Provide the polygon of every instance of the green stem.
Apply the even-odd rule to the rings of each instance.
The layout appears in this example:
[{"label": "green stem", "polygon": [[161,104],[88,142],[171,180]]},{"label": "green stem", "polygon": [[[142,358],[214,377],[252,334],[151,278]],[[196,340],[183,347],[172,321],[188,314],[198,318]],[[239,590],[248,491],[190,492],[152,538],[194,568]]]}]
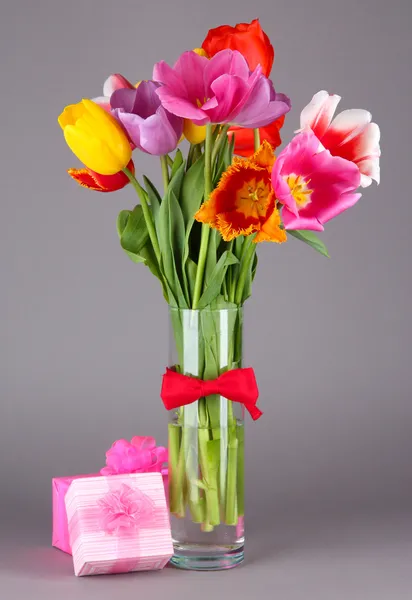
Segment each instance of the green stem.
[{"label": "green stem", "polygon": [[160,268],[161,262],[161,255],[160,248],[158,242],[153,219],[151,210],[148,204],[145,190],[142,187],[131,171],[126,167],[122,170],[126,175],[138,194],[141,204],[150,240],[157,260]]},{"label": "green stem", "polygon": [[171,157],[167,154],[166,156],[165,154],[167,161],[167,163],[170,168],[172,168],[173,164],[173,161]]},{"label": "green stem", "polygon": [[161,164],[162,174],[164,189],[164,193],[166,194],[168,188],[169,182],[169,171],[168,164],[167,155],[162,155],[164,156],[160,156],[160,160]]},{"label": "green stem", "polygon": [[219,136],[215,144],[213,151],[211,160],[212,164],[213,165],[214,165],[222,145],[224,142],[227,135],[228,129],[229,131],[230,125],[228,124],[223,126],[222,127]]},{"label": "green stem", "polygon": [[244,246],[247,242],[247,247],[243,253],[244,248],[242,248],[242,254],[243,256],[240,269],[240,272],[237,285],[235,299],[236,304],[241,305],[245,285],[247,276],[256,248],[249,236],[249,237],[245,239]]},{"label": "green stem", "polygon": [[261,144],[259,128],[255,128],[254,131],[254,147],[255,153],[259,148]]},{"label": "green stem", "polygon": [[237,500],[238,516],[244,516],[244,426],[240,425],[237,425],[238,452],[237,463]]},{"label": "green stem", "polygon": [[237,454],[238,450],[238,441],[235,432],[233,439],[229,441],[228,448],[227,480],[225,516],[225,521],[227,525],[236,525],[238,520],[237,497],[237,466],[238,458]]},{"label": "green stem", "polygon": [[[202,288],[207,255],[210,230],[209,225],[202,224],[201,242],[200,246],[198,263],[193,298],[193,310],[197,309],[201,294]],[[206,124],[205,154],[205,158],[204,177],[205,181],[204,194],[204,201],[206,202],[212,190],[212,177],[211,166],[212,144],[212,128],[211,124]]]},{"label": "green stem", "polygon": [[181,440],[181,428],[173,423],[169,424],[169,500],[170,512],[181,518],[185,516],[185,510],[183,494],[183,488],[182,477],[178,475],[182,468],[179,469],[179,464]]}]

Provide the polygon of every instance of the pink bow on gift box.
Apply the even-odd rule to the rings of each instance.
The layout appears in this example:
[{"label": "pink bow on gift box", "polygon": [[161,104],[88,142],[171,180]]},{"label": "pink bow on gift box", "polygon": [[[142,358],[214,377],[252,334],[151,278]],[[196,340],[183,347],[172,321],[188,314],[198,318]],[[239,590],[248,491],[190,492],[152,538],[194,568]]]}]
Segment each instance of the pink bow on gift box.
[{"label": "pink bow on gift box", "polygon": [[73,481],[85,478],[95,477],[99,475],[108,476],[123,474],[137,473],[160,472],[163,478],[164,488],[167,500],[168,477],[167,464],[167,449],[161,446],[157,447],[155,439],[149,436],[135,436],[130,442],[124,439],[116,440],[106,454],[106,465],[99,473],[53,478],[52,485],[53,515],[53,522],[52,545],[71,555],[71,546],[69,540],[68,524],[65,503],[65,497]]},{"label": "pink bow on gift box", "polygon": [[161,472],[164,465],[168,459],[168,453],[166,448],[160,446],[156,448],[156,441],[153,437],[147,436],[134,436],[130,442],[124,439],[120,439],[114,442],[112,446],[106,453],[106,467],[102,468],[100,472],[103,475],[108,475],[150,472]]},{"label": "pink bow on gift box", "polygon": [[104,497],[98,499],[97,504],[101,510],[100,519],[100,525],[103,531],[109,534],[126,536],[133,535],[138,528],[150,522],[154,511],[154,501],[146,494],[123,483],[118,490],[108,492]]}]

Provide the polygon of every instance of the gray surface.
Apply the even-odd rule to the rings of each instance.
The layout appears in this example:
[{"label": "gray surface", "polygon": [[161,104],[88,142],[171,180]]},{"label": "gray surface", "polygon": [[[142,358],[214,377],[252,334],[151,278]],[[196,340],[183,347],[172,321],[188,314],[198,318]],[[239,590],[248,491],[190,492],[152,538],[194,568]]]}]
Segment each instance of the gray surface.
[{"label": "gray surface", "polygon": [[5,552],[3,539],[0,545],[1,590],[7,590],[3,600],[19,600],[29,596],[32,600],[108,600],[133,597],[176,600],[193,598],[203,600],[232,598],[238,600],[262,599],[301,600],[315,599],[326,600],[411,600],[412,518],[398,516],[374,518],[310,521],[295,520],[273,522],[273,532],[258,527],[251,532],[248,545],[247,562],[231,571],[214,573],[199,573],[179,571],[169,567],[159,572],[77,578],[73,576],[70,558],[59,551],[44,547],[47,542],[44,536],[31,536],[30,540],[14,538]]},{"label": "gray surface", "polygon": [[[410,184],[411,6],[409,0],[262,0],[198,1],[8,0],[0,7],[1,95],[0,179],[1,183],[0,254],[1,267],[0,432],[0,520],[11,526],[15,549],[7,555],[1,573],[0,590],[10,590],[7,599],[21,598],[23,587],[34,597],[74,597],[81,588],[90,599],[107,589],[108,598],[117,593],[117,582],[132,592],[140,588],[177,595],[201,580],[204,597],[221,584],[249,596],[255,586],[284,599],[312,598],[398,600],[411,597],[410,580],[405,574],[410,558],[411,527],[389,515],[409,513],[412,499],[410,370],[411,306],[410,232],[412,213]],[[200,575],[168,572],[147,577],[78,581],[70,576],[69,562],[49,549],[51,476],[94,471],[102,466],[105,451],[115,438],[149,433],[166,442],[165,415],[158,397],[161,374],[167,361],[167,314],[157,282],[142,267],[132,264],[120,251],[115,230],[116,214],[136,201],[130,188],[106,197],[76,187],[64,170],[76,164],[55,121],[64,105],[99,93],[106,75],[118,71],[133,80],[150,77],[153,62],[165,58],[171,61],[183,50],[198,46],[209,26],[250,19],[258,15],[277,49],[273,75],[277,89],[290,95],[295,106],[282,133],[286,140],[298,125],[300,110],[320,88],[343,95],[342,108],[369,108],[383,131],[382,185],[366,190],[358,206],[328,225],[324,238],[333,257],[329,262],[294,240],[280,248],[262,244],[259,271],[247,318],[247,355],[257,372],[265,417],[247,428],[247,524],[250,562],[232,574]],[[159,182],[157,161],[143,155],[136,165]],[[352,515],[366,515],[350,530],[343,523]],[[380,515],[372,524],[367,515]]]}]

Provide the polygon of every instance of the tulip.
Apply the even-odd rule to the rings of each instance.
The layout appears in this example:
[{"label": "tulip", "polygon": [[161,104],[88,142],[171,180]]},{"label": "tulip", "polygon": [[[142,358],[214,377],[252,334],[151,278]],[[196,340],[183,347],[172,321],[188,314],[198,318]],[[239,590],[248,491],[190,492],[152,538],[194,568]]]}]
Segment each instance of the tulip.
[{"label": "tulip", "polygon": [[271,170],[275,160],[273,150],[269,143],[265,141],[254,155],[246,160],[235,158],[232,165],[223,173],[218,185],[212,192],[208,200],[203,204],[195,215],[195,219],[219,231],[224,241],[230,241],[239,236],[246,236],[256,233],[254,242],[269,241],[279,243],[286,241],[286,233],[281,227],[281,220],[279,212],[276,207],[276,200],[271,183]]},{"label": "tulip", "polygon": [[[86,168],[80,169],[75,169],[73,168],[68,170],[68,173],[79,185],[88,189],[100,192],[112,192],[120,190],[129,183],[129,179],[125,173],[121,171],[113,175],[102,175]],[[132,174],[136,171],[132,160],[128,163],[127,167]]]},{"label": "tulip", "polygon": [[110,103],[110,97],[116,90],[121,89],[134,89],[138,86],[140,82],[134,85],[123,76],[120,74],[113,74],[108,77],[104,83],[103,88],[103,96],[93,98],[93,101],[98,104],[108,112],[112,111],[111,110]]},{"label": "tulip", "polygon": [[173,114],[193,121],[195,125],[205,125],[209,123],[229,123],[252,128],[263,127],[290,111],[290,100],[285,95],[276,93],[271,82],[262,73],[262,69],[259,65],[252,73],[245,59],[240,52],[227,49],[219,52],[209,60],[191,51],[182,54],[173,68],[163,61],[154,66],[153,79],[162,84],[157,91],[163,106]]},{"label": "tulip", "polygon": [[77,104],[67,106],[58,118],[58,122],[63,130],[66,142],[73,152],[86,167],[102,175],[113,175],[125,168],[131,159],[132,152],[128,138],[118,122],[102,108],[89,99],[84,99]]},{"label": "tulip", "polygon": [[[250,129],[234,126],[229,129],[228,134],[229,140],[231,140],[234,134],[235,138],[234,153],[244,157],[248,157],[254,153],[254,134],[253,129]],[[267,141],[274,150],[281,145],[282,141],[280,135],[280,130],[283,126],[285,118],[284,115],[270,124],[259,129],[260,138],[261,142]]]},{"label": "tulip", "polygon": [[380,180],[380,169],[379,160],[381,152],[379,143],[380,137],[380,130],[378,125],[372,122],[372,114],[362,109],[345,110],[334,118],[334,114],[341,97],[337,95],[330,95],[325,91],[321,91],[313,96],[312,100],[303,110],[301,114],[301,130],[309,129],[313,131],[324,148],[328,149],[333,156],[339,156],[353,162],[358,168],[361,174],[361,187],[367,187],[371,185],[373,178],[378,184]]},{"label": "tulip", "polygon": [[262,29],[257,18],[250,23],[241,23],[233,27],[225,25],[209,30],[202,47],[207,53],[211,57],[220,51],[226,49],[238,50],[246,59],[251,70],[255,69],[257,65],[261,65],[263,73],[268,77],[270,74],[274,59],[274,50],[267,35]]},{"label": "tulip", "polygon": [[189,119],[185,119],[183,126],[183,133],[186,139],[192,144],[198,144],[204,141],[206,136],[206,126],[202,126],[196,125]]},{"label": "tulip", "polygon": [[355,204],[362,195],[354,192],[360,184],[360,173],[355,164],[343,158],[331,155],[329,151],[322,148],[318,139],[311,131],[306,131],[297,135],[279,155],[273,166],[272,175],[272,185],[278,202],[283,203],[282,218],[286,229],[305,229],[319,231],[324,229],[323,225],[328,221]]},{"label": "tulip", "polygon": [[159,85],[152,81],[142,81],[137,89],[118,89],[112,94],[110,102],[113,113],[127,132],[132,143],[141,150],[149,154],[161,156],[173,151],[178,145],[183,129],[183,120],[167,111],[162,105],[156,92]]}]

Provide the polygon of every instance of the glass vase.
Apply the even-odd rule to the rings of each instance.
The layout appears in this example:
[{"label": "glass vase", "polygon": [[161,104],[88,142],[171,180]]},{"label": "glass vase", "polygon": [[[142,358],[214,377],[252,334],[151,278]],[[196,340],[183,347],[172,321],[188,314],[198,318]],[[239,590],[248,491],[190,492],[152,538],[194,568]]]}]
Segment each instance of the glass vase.
[{"label": "glass vase", "polygon": [[[242,562],[244,555],[244,409],[242,405],[218,395],[211,395],[169,412],[169,496],[174,554],[172,562],[176,567],[195,570],[215,570],[231,568]],[[213,380],[226,371],[242,367],[243,308],[194,310],[170,308],[170,335],[169,366],[177,372],[204,380]]]}]

